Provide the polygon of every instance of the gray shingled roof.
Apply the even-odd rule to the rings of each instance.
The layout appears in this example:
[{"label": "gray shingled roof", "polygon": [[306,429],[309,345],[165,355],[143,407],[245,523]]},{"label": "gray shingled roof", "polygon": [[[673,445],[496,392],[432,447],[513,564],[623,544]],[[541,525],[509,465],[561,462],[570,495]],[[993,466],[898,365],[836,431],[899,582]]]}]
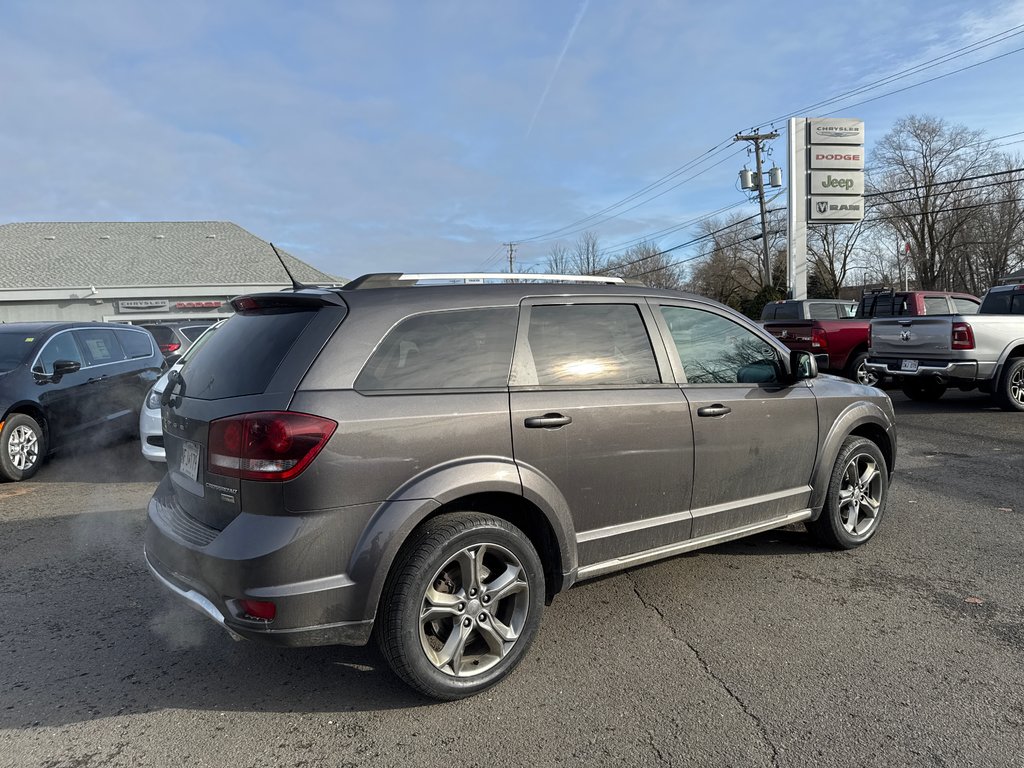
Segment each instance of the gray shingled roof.
[{"label": "gray shingled roof", "polygon": [[[96,286],[244,285],[286,284],[290,281],[268,243],[231,222],[37,222],[0,225],[0,289]],[[326,274],[282,251],[285,260],[297,281],[311,283],[344,283],[344,279]]]}]

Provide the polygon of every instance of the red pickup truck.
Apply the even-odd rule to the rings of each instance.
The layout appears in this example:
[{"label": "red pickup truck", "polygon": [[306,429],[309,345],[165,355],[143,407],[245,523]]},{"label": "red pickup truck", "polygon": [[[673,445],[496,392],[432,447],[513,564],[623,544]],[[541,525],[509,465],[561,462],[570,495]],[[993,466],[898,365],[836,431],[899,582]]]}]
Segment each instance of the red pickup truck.
[{"label": "red pickup truck", "polygon": [[865,366],[868,355],[871,318],[928,315],[976,314],[981,301],[970,294],[935,291],[895,291],[886,289],[868,291],[862,296],[854,318],[831,320],[785,320],[764,322],[764,328],[791,349],[809,351],[814,354],[822,370],[849,378],[863,384],[876,385],[879,377]]}]

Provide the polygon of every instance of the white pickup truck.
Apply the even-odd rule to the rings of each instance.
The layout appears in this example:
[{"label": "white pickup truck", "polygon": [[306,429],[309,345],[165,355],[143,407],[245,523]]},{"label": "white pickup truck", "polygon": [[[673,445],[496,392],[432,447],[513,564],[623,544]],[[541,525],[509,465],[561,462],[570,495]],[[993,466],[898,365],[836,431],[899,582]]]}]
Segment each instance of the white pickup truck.
[{"label": "white pickup truck", "polygon": [[1006,410],[1024,411],[1024,284],[993,287],[987,292],[977,315],[943,315],[873,319],[871,323],[867,368],[881,376],[888,376],[902,383],[904,393],[912,399],[925,401],[938,400],[951,385],[965,391],[976,389],[992,394],[999,406]]}]

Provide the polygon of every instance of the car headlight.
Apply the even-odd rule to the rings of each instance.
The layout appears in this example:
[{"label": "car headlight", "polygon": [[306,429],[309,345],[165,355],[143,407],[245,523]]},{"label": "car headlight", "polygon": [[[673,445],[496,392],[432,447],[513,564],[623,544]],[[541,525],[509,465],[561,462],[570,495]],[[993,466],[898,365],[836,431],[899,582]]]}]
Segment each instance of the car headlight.
[{"label": "car headlight", "polygon": [[162,392],[158,391],[155,389],[151,389],[146,400],[146,408],[150,410],[159,410],[161,407],[161,402]]}]

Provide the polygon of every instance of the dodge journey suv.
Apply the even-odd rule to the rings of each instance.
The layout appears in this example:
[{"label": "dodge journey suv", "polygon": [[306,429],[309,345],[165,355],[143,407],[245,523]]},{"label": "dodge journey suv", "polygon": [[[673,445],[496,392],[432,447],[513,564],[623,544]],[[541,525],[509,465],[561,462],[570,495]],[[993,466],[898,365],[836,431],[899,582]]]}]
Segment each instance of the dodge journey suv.
[{"label": "dodge journey suv", "polygon": [[578,581],[801,521],[829,547],[854,548],[874,536],[883,516],[897,446],[891,402],[882,391],[818,373],[810,353],[788,351],[758,326],[722,305],[698,296],[628,284],[616,279],[539,276],[367,275],[339,289],[307,288],[235,298],[233,315],[164,390],[162,414],[168,472],[150,502],[144,555],[157,580],[236,636],[287,645],[364,644],[374,637],[397,675],[426,695],[451,700],[484,690],[506,676],[527,652],[551,598]]}]

